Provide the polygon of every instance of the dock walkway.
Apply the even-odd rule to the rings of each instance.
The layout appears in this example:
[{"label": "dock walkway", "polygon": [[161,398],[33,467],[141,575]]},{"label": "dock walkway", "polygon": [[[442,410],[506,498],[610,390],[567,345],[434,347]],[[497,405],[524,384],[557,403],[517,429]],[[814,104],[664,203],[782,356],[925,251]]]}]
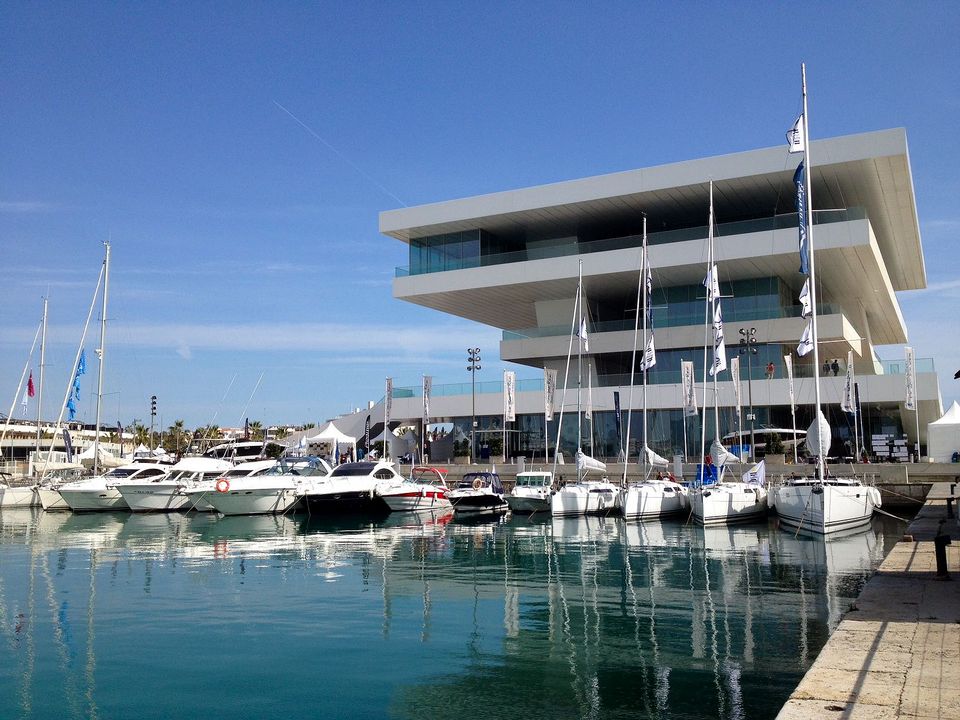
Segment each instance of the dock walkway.
[{"label": "dock walkway", "polygon": [[[779,714],[776,720],[801,720],[829,718],[840,720],[928,720],[960,720],[960,526],[957,519],[947,519],[947,498],[960,487],[944,481],[933,486],[925,504],[905,534],[905,539],[896,545],[866,585],[852,610],[846,615]],[[950,580],[937,579],[933,538],[940,532],[950,535],[953,544],[946,547]]]}]

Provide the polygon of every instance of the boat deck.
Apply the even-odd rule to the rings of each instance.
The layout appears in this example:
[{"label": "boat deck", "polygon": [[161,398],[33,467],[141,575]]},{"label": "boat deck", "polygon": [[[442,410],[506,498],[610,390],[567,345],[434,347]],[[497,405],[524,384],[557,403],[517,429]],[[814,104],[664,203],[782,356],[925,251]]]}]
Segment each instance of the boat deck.
[{"label": "boat deck", "polygon": [[[776,719],[781,720],[803,720],[817,718],[892,720],[899,718],[933,719],[960,718],[960,529],[954,500],[954,519],[947,518],[947,499],[960,488],[945,482],[935,484],[925,504],[905,534],[865,586],[853,609],[848,612]],[[942,532],[950,536],[953,544],[946,547],[950,580],[937,579],[933,537]]]}]

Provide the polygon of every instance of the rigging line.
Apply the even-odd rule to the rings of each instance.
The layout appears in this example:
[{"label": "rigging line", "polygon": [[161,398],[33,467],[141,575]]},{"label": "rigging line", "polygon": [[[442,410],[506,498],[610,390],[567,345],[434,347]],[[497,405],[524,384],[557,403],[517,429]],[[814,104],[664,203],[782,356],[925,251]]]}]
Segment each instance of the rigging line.
[{"label": "rigging line", "polygon": [[257,382],[247,402],[244,407],[242,412],[240,416],[240,421],[242,421],[253,398],[259,387],[261,383],[265,373],[261,372]]},{"label": "rigging line", "polygon": [[409,206],[373,177],[321,136],[314,130],[296,116],[289,110],[277,101],[271,101],[312,136],[354,169],[360,175],[375,186],[381,191],[393,199],[405,208]]}]

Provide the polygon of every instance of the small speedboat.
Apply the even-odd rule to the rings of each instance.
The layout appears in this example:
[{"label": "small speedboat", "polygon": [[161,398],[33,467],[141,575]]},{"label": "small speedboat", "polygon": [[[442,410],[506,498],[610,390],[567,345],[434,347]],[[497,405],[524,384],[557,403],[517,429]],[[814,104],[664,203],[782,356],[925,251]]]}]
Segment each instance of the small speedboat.
[{"label": "small speedboat", "polygon": [[455,489],[449,491],[448,496],[457,514],[505,513],[508,509],[502,482],[498,474],[494,472],[474,472],[465,474]]},{"label": "small speedboat", "polygon": [[511,493],[506,496],[506,500],[511,511],[516,514],[531,514],[539,512],[551,512],[551,497],[553,493],[553,477],[550,471],[525,471],[517,474],[516,483]]},{"label": "small speedboat", "polygon": [[418,466],[411,469],[410,477],[399,481],[393,480],[377,485],[376,492],[393,512],[401,512],[450,509],[453,505],[448,497],[448,489],[445,479],[448,471],[433,467]]}]

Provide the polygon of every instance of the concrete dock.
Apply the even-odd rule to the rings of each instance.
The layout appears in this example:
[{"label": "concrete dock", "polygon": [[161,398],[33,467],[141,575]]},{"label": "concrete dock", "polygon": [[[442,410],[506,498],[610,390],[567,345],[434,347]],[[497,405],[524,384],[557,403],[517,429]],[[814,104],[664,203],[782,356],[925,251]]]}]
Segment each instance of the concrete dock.
[{"label": "concrete dock", "polygon": [[[956,517],[947,519],[947,499],[960,488],[946,481],[933,484],[924,506],[874,576],[866,584],[853,609],[848,612],[779,714],[776,720],[803,720],[833,718],[839,720],[960,719],[960,526]],[[934,537],[940,534],[949,535],[953,543],[945,548],[950,579],[937,578]],[[957,515],[955,500],[952,514]]]}]

